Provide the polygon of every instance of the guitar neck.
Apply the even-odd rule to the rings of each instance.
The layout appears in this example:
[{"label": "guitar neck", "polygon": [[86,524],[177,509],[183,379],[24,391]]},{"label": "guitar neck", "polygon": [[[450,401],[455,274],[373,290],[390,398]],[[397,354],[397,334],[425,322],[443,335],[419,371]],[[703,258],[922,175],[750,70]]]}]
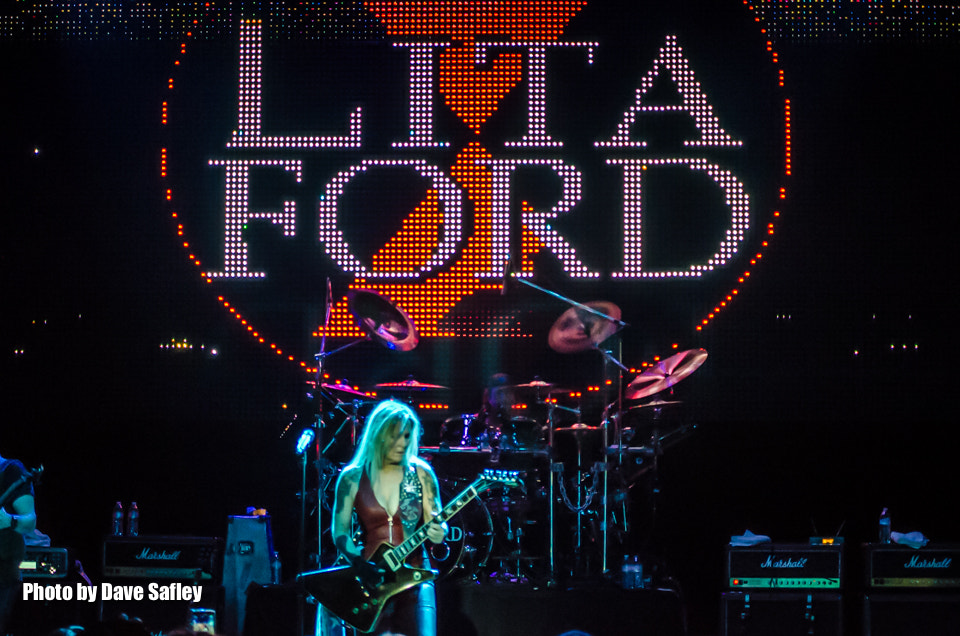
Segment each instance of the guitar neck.
[{"label": "guitar neck", "polygon": [[[464,506],[477,497],[480,491],[478,487],[482,481],[477,481],[451,500],[431,521],[442,523],[456,515]],[[401,544],[390,550],[389,554],[396,559],[397,567],[418,547],[427,539],[427,522],[417,530],[417,531]],[[394,563],[389,564],[394,568]]]},{"label": "guitar neck", "polygon": [[8,502],[7,500],[15,490],[25,483],[31,482],[42,472],[42,468],[38,469],[33,469],[22,475],[13,483],[9,486],[5,492],[0,495],[0,507],[5,506]]}]

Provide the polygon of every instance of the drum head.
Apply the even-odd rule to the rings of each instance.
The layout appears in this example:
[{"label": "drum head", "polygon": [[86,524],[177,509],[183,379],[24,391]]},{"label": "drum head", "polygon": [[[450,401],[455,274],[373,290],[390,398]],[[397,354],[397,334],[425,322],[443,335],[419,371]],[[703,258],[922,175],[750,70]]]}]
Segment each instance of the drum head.
[{"label": "drum head", "polygon": [[537,450],[546,447],[545,425],[540,421],[530,417],[516,416],[509,419],[504,426],[500,438],[500,447],[506,450],[525,451]]},{"label": "drum head", "polygon": [[[438,578],[466,578],[475,576],[486,564],[493,547],[494,533],[491,515],[480,499],[474,498],[456,515],[448,521],[448,531],[446,539],[439,544],[426,543],[431,567],[439,572]],[[442,502],[447,502],[454,498],[459,491],[447,485],[441,485]]]}]

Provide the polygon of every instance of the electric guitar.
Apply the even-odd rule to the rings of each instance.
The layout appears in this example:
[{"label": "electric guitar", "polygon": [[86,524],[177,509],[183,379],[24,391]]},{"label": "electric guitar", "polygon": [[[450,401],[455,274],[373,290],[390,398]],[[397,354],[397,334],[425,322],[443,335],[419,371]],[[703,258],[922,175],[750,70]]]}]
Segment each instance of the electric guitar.
[{"label": "electric guitar", "polygon": [[[428,538],[426,523],[400,545],[394,547],[387,543],[381,544],[369,560],[385,572],[383,581],[375,586],[365,584],[351,565],[337,566],[299,574],[297,580],[317,602],[343,621],[361,632],[366,633],[373,630],[387,601],[397,594],[435,578],[436,574],[433,570],[416,568],[404,564],[404,560]],[[496,485],[511,487],[521,486],[518,471],[503,471],[487,469],[469,486],[446,505],[434,518],[436,522],[443,523],[455,515],[482,492]]]}]

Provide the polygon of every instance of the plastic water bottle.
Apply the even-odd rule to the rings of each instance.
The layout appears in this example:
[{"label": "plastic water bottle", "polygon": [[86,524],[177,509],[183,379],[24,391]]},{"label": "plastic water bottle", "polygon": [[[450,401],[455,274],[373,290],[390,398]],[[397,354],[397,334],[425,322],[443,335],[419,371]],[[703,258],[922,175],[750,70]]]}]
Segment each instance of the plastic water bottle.
[{"label": "plastic water bottle", "polygon": [[270,562],[272,583],[278,585],[282,583],[282,564],[280,558],[279,552],[274,551],[272,555],[271,564]]},{"label": "plastic water bottle", "polygon": [[132,502],[127,513],[127,521],[126,532],[127,536],[138,536],[139,532],[139,512],[136,502]]},{"label": "plastic water bottle", "polygon": [[885,506],[882,510],[879,520],[879,542],[883,544],[887,544],[891,543],[891,519],[888,510]]},{"label": "plastic water bottle", "polygon": [[117,536],[122,536],[123,534],[124,514],[122,502],[117,501],[113,509],[112,518],[112,535]]},{"label": "plastic water bottle", "polygon": [[621,571],[622,577],[622,587],[625,589],[639,589],[643,587],[643,567],[637,555],[632,556],[625,556]]}]

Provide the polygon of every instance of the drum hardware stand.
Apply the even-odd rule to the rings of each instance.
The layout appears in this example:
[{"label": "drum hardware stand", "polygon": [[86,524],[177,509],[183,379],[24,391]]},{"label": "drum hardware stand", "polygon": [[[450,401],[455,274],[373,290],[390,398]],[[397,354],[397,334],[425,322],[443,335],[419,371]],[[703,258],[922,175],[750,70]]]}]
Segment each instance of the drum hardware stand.
[{"label": "drum hardware stand", "polygon": [[549,490],[548,494],[549,500],[548,512],[549,524],[549,547],[548,552],[549,560],[548,588],[556,585],[555,542],[555,484],[558,468],[562,478],[563,464],[553,462],[554,424],[554,411],[557,405],[549,401],[547,419],[548,427],[549,471]]},{"label": "drum hardware stand", "polygon": [[[351,447],[356,444],[357,425],[359,421],[357,415],[359,408],[363,403],[363,400],[356,399],[346,402],[336,399],[337,403],[333,409],[338,410],[345,415],[344,420],[332,435],[330,441],[320,451],[321,456],[325,456],[336,441],[338,436],[344,429],[349,422],[351,428],[350,433],[350,437]],[[348,403],[350,406],[349,412],[342,407]]]},{"label": "drum hardware stand", "polygon": [[[571,500],[562,476],[559,480],[559,487],[560,495],[567,509],[576,514],[576,542],[574,548],[574,561],[575,567],[580,565],[582,550],[583,517],[594,501],[598,493],[598,481],[606,476],[607,468],[606,462],[596,462],[587,473],[578,466],[575,484],[577,491],[575,503]],[[555,462],[552,466],[553,471],[562,475],[564,468],[563,462]],[[601,538],[605,540],[605,529],[601,528]],[[587,479],[590,479],[589,485],[585,486]]]},{"label": "drum hardware stand", "polygon": [[[599,344],[621,329],[630,326],[620,319],[620,309],[611,303],[594,302],[592,306],[580,303],[562,295],[544,288],[513,273],[508,266],[504,277],[514,278],[523,284],[560,300],[579,310],[569,321],[565,320],[570,310],[560,317],[551,330],[548,340],[552,348],[561,353],[570,353],[592,349],[597,350],[605,362],[612,363],[623,371],[628,370],[611,352],[600,348]],[[555,464],[551,463],[550,478],[550,556],[551,576],[555,575],[554,547],[554,488],[556,468]],[[606,513],[607,471],[604,471],[604,495],[602,533],[603,537],[602,569],[605,573],[607,569],[607,533]],[[553,423],[551,419],[550,426],[550,438],[548,446],[552,453],[553,445]],[[604,426],[603,440],[604,444],[603,451],[605,457],[607,434]],[[568,339],[571,324],[577,335]],[[618,386],[618,393],[622,395],[622,375]],[[592,316],[592,320],[587,320],[586,315]],[[578,524],[578,548],[579,544],[579,522]]]},{"label": "drum hardware stand", "polygon": [[[603,473],[603,488],[602,499],[603,519],[602,526],[603,539],[601,573],[606,574],[609,570],[608,566],[609,494],[609,471],[605,469]],[[617,373],[617,398],[616,402],[617,414],[621,412],[623,393],[622,389],[623,383],[623,372],[628,370],[610,350],[598,349],[606,362],[613,364],[619,369]],[[605,409],[601,423],[603,427],[603,449],[604,465],[606,466],[607,452],[610,442],[610,426],[611,421],[608,417]],[[615,417],[612,422],[614,426],[613,434],[616,439],[620,440],[620,423],[619,418]],[[622,342],[618,338],[617,346],[621,349],[618,353],[622,356]],[[608,395],[603,402],[608,402]]]},{"label": "drum hardware stand", "polygon": [[[602,435],[602,456],[604,460],[602,501],[602,546],[601,573],[606,574],[609,570],[608,566],[609,494],[609,472],[606,468],[607,464],[607,451],[610,441],[610,432],[607,418],[603,417],[601,424],[603,428]],[[617,338],[618,356],[613,356],[612,350],[598,349],[605,362],[615,365],[618,370],[616,375],[617,385],[617,412],[619,413],[622,407],[623,391],[623,372],[628,371],[627,367],[620,362],[619,357],[622,357],[622,340]],[[615,437],[620,438],[619,419],[615,419],[614,424],[615,428],[613,432]],[[609,399],[609,394],[604,399],[605,404]]]},{"label": "drum hardware stand", "polygon": [[[316,411],[313,426],[312,444],[318,452],[318,463],[323,456],[319,450],[323,445],[323,431],[325,427],[323,421],[323,363],[325,359],[326,335],[330,320],[333,304],[331,279],[327,277],[326,284],[324,324],[320,350],[315,356],[317,363],[313,397],[316,401]],[[307,570],[306,537],[306,500],[307,444],[301,449],[298,442],[298,451],[301,451],[302,461],[302,470],[300,496],[301,505],[297,561],[296,565],[299,573]],[[317,567],[323,567],[322,562],[322,490],[318,490],[317,505],[317,534],[318,538]],[[305,609],[306,595],[300,591],[297,606],[298,634],[305,634]]]}]

